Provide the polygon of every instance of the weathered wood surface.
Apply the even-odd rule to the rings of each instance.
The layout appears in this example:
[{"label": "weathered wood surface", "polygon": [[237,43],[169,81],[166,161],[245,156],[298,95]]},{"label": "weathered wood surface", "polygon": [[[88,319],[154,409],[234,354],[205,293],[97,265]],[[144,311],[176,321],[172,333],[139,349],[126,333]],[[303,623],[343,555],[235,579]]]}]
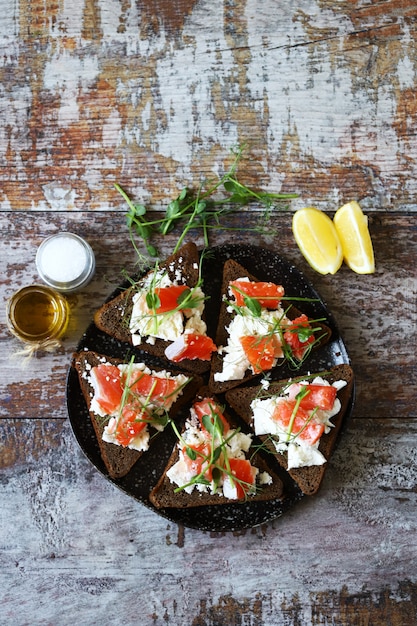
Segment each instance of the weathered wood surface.
[{"label": "weathered wood surface", "polygon": [[415,209],[417,171],[415,158],[417,109],[415,97],[417,9],[413,0],[387,0],[382,2],[311,0],[280,3],[194,0],[117,2],[113,0],[68,0],[58,3],[35,0],[5,0],[0,21],[3,125],[1,130],[0,201],[3,209],[98,209],[119,206],[119,199],[111,187],[115,180],[155,203],[176,190],[180,180],[199,182],[202,177],[209,176],[227,159],[230,146],[248,141],[252,151],[247,175],[265,187],[302,190],[308,201],[330,207],[352,197],[360,198],[367,208]]},{"label": "weathered wood surface", "polygon": [[417,440],[416,420],[353,420],[327,474],[323,488],[316,498],[303,502],[285,517],[253,530],[231,534],[204,533],[176,527],[125,496],[94,471],[77,448],[66,420],[7,420],[6,434],[13,457],[1,473],[1,570],[2,624],[103,624],[208,625],[248,624],[274,626],[278,624],[397,625],[412,626],[416,619],[416,482],[417,452],[409,444]]},{"label": "weathered wood surface", "polygon": [[[415,348],[417,344],[416,239],[415,213],[417,208],[416,5],[412,0],[346,1],[167,0],[64,0],[57,2],[4,0],[0,17],[0,290],[3,305],[0,315],[0,583],[1,623],[7,626],[93,624],[307,626],[311,624],[409,626],[417,624],[417,457]],[[270,524],[242,533],[205,533],[175,526],[121,493],[93,469],[76,444],[65,411],[65,379],[71,355],[96,306],[120,283],[122,270],[135,271],[135,255],[127,239],[123,203],[112,185],[120,182],[134,198],[159,209],[183,187],[222,173],[230,161],[230,147],[248,142],[248,150],[239,170],[244,181],[272,191],[298,191],[300,198],[270,221],[279,234],[271,238],[240,231],[238,241],[264,245],[283,254],[306,274],[332,309],[348,348],[357,378],[357,398],[353,416],[334,456],[321,492]],[[71,296],[71,322],[61,351],[36,356],[25,368],[15,353],[21,347],[6,328],[5,303],[16,288],[38,280],[34,262],[37,246],[49,234],[67,229],[87,237],[96,254],[97,274],[84,290]],[[344,266],[335,276],[319,276],[303,261],[291,235],[291,210],[312,203],[331,212],[351,197],[359,200],[369,215],[378,266],[374,276],[357,276]],[[253,225],[256,215],[249,213],[234,218],[234,225]],[[171,251],[177,232],[160,243],[161,255]],[[213,243],[232,241],[238,235],[215,233]]]}]

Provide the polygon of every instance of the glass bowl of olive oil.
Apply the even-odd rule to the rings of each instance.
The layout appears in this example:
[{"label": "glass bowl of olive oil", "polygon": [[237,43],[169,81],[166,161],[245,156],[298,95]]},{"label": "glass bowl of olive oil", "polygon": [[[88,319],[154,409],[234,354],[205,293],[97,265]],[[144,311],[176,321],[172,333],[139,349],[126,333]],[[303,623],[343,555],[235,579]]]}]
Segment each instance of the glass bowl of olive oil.
[{"label": "glass bowl of olive oil", "polygon": [[64,296],[49,287],[35,284],[19,289],[9,300],[7,309],[9,326],[12,333],[23,342],[41,344],[48,341],[57,340],[64,334],[68,324],[69,314],[69,308],[68,303]]}]

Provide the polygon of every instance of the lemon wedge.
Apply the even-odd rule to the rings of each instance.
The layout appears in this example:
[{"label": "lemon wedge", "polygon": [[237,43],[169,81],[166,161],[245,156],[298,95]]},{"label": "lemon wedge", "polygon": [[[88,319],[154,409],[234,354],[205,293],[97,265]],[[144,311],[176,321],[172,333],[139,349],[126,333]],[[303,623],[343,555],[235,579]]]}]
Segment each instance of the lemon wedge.
[{"label": "lemon wedge", "polygon": [[345,262],[353,271],[359,274],[367,274],[374,273],[375,269],[375,265],[373,248],[368,226],[368,219],[363,213],[359,204],[355,201],[351,201],[339,208],[336,213],[333,221],[341,243]]},{"label": "lemon wedge", "polygon": [[313,269],[322,274],[335,274],[340,267],[343,261],[343,254],[342,247],[334,224],[329,216],[320,210],[314,207],[306,207],[295,212],[292,221],[292,228],[294,236],[302,254]]}]

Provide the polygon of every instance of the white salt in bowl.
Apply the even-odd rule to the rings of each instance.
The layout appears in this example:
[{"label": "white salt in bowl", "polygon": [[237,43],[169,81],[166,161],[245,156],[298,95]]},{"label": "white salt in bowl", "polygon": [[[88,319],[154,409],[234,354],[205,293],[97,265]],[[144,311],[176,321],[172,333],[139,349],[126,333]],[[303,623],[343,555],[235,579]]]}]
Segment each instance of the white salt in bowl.
[{"label": "white salt in bowl", "polygon": [[40,277],[46,284],[62,292],[70,292],[82,288],[90,281],[95,271],[95,257],[92,248],[84,239],[77,235],[69,232],[62,232],[47,238],[42,242],[37,251],[36,258],[36,266]]}]

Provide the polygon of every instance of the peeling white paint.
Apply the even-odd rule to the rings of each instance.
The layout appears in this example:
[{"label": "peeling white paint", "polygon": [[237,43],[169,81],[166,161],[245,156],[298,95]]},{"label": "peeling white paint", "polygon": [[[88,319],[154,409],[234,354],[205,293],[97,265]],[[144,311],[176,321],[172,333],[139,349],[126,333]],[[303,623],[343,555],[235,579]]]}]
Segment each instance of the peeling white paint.
[{"label": "peeling white paint", "polygon": [[[34,63],[27,69],[27,84],[7,86],[0,105],[12,111],[0,111],[10,123],[2,126],[0,133],[0,156],[15,152],[13,165],[21,181],[28,181],[27,165],[17,156],[23,150],[37,150],[33,165],[40,171],[56,164],[50,148],[60,140],[62,130],[69,129],[69,145],[81,138],[87,153],[94,150],[96,142],[82,126],[89,96],[96,97],[96,80],[108,91],[102,125],[103,144],[111,150],[114,164],[129,160],[124,153],[138,146],[155,154],[156,159],[172,159],[176,164],[177,179],[187,179],[201,150],[216,146],[220,161],[226,150],[238,142],[255,140],[265,146],[264,168],[284,154],[288,167],[310,161],[323,167],[323,177],[329,177],[328,167],[354,159],[357,165],[376,170],[377,204],[402,190],[411,196],[417,177],[417,161],[409,157],[416,149],[413,112],[406,121],[411,131],[405,141],[400,138],[396,121],[399,91],[415,87],[412,35],[404,20],[399,20],[404,32],[398,63],[390,79],[378,76],[376,64],[385,50],[374,41],[352,46],[348,38],[358,27],[351,22],[346,8],[325,6],[317,0],[285,3],[274,11],[254,0],[246,0],[244,7],[224,6],[223,0],[197,2],[185,21],[181,37],[169,36],[161,15],[155,15],[157,26],[152,21],[148,10],[142,14],[137,2],[120,3],[115,0],[99,0],[95,5],[97,16],[95,40],[84,39],[84,21],[91,10],[83,0],[63,0],[56,9],[49,31],[51,37],[49,59],[37,78]],[[0,63],[19,67],[24,50],[23,43],[11,53],[5,48]],[[43,133],[28,132],[28,123],[38,119],[44,124]],[[275,189],[280,185],[279,172],[271,174],[270,186]],[[74,154],[72,164],[76,170],[87,165]],[[105,167],[100,152],[96,155],[95,171]],[[120,77],[113,69],[119,57],[121,62]],[[37,110],[31,111],[32,100],[36,95]],[[368,76],[363,72],[368,62],[371,68]],[[233,30],[230,15],[237,21]]]},{"label": "peeling white paint", "polygon": [[1,4],[2,14],[0,21],[0,36],[1,45],[8,44],[9,40],[19,35],[19,0],[2,0]]},{"label": "peeling white paint", "polygon": [[414,64],[408,55],[406,55],[399,61],[397,69],[398,78],[401,89],[415,88],[415,68]]},{"label": "peeling white paint", "polygon": [[102,125],[102,142],[103,146],[109,148],[119,144],[122,130],[122,122],[121,117],[118,110],[114,109],[107,118],[103,120]]},{"label": "peeling white paint", "polygon": [[142,116],[141,115],[143,130],[148,131],[150,127],[151,115],[151,103],[147,102],[144,107],[143,109]]},{"label": "peeling white paint", "polygon": [[59,184],[59,181],[54,181],[43,186],[45,197],[49,205],[50,210],[71,210],[74,206],[76,195],[75,191],[71,186]]},{"label": "peeling white paint", "polygon": [[79,33],[82,27],[83,20],[83,16],[85,8],[86,0],[79,0],[75,2],[72,0],[62,0],[58,3],[59,9],[55,20],[50,26],[50,34],[58,38],[64,35],[69,36]]},{"label": "peeling white paint", "polygon": [[196,42],[196,49],[194,57],[199,62],[189,64],[189,54],[186,49],[176,51],[174,58],[164,58],[157,64],[157,73],[161,80],[159,85],[160,97],[158,104],[167,115],[167,125],[158,132],[155,138],[155,147],[160,154],[174,159],[184,165],[190,165],[193,155],[189,148],[195,142],[202,145],[217,142],[224,145],[235,145],[239,133],[236,124],[232,117],[223,120],[217,119],[213,107],[213,94],[210,86],[213,82],[207,79],[207,75],[218,76],[217,80],[220,90],[226,90],[231,86],[228,82],[228,75],[234,72],[234,61],[230,51],[226,49],[208,54],[199,49],[205,42]]},{"label": "peeling white paint", "polygon": [[0,86],[0,118],[4,121],[0,126],[0,158],[5,158],[8,150],[11,150],[13,157],[18,159],[19,152],[30,147],[30,140],[25,130],[32,100],[32,95],[29,85],[17,86],[11,91],[6,89],[7,85],[4,84]]},{"label": "peeling white paint", "polygon": [[58,124],[62,126],[66,126],[79,120],[79,107],[77,98],[79,91],[88,88],[96,80],[99,75],[99,69],[97,57],[93,56],[81,58],[63,49],[52,57],[45,65],[44,77],[43,80],[44,88],[58,94],[60,99],[60,107],[58,117]]}]

